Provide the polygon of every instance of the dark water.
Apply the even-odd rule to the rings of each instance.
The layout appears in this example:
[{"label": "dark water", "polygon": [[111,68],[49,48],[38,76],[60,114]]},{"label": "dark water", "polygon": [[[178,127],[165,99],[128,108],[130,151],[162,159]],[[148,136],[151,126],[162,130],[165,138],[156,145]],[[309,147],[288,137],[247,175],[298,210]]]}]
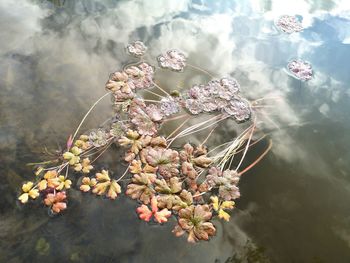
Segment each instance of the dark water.
[{"label": "dark water", "polygon": [[[349,91],[350,75],[350,14],[348,1],[314,0],[282,1],[276,0],[238,1],[162,1],[158,0],[136,1],[19,1],[1,0],[0,5],[0,190],[0,262],[260,262],[350,262],[350,164],[350,106]],[[240,184],[242,195],[229,223],[215,222],[218,234],[209,242],[190,245],[182,238],[176,238],[170,233],[175,221],[163,226],[148,225],[138,220],[134,210],[136,203],[124,196],[116,201],[104,200],[72,190],[69,208],[62,216],[51,218],[40,203],[21,207],[15,202],[22,182],[32,177],[32,171],[25,163],[44,160],[43,147],[54,150],[65,141],[91,104],[104,93],[103,87],[109,73],[122,67],[129,59],[124,50],[126,43],[140,39],[149,47],[149,60],[152,64],[156,55],[170,48],[177,48],[188,53],[190,64],[199,65],[220,76],[231,75],[241,83],[243,93],[251,99],[278,94],[283,100],[265,109],[269,119],[263,118],[266,131],[272,131],[273,149],[267,158],[244,176]],[[313,64],[315,74],[311,82],[301,82],[288,75],[284,69],[288,61],[299,57]],[[295,14],[301,17],[306,28],[303,32],[290,35],[282,34],[274,27],[273,20],[283,14]],[[183,75],[160,73],[160,81],[169,89],[174,85],[184,86],[202,80],[196,72],[187,69]],[[106,99],[86,122],[85,129],[91,129],[112,115],[110,104]],[[107,154],[103,162],[116,171],[123,169],[114,151]],[[233,127],[226,127],[212,138],[213,142],[223,137],[230,138]],[[247,163],[265,148],[260,144],[248,155]]]}]

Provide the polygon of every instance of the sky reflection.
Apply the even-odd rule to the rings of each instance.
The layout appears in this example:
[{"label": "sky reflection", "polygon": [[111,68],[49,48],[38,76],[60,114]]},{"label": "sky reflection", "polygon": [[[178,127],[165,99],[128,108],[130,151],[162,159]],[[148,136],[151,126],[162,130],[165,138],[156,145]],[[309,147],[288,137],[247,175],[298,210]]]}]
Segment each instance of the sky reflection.
[{"label": "sky reflection", "polygon": [[[187,0],[167,1],[152,0],[144,1],[66,1],[61,6],[45,1],[26,1],[19,3],[8,0],[1,0],[0,5],[0,44],[0,168],[7,172],[0,177],[4,198],[0,203],[3,221],[0,225],[0,262],[25,262],[27,257],[38,262],[48,262],[46,258],[37,255],[34,248],[38,238],[45,237],[57,250],[53,252],[54,259],[70,258],[77,252],[82,263],[86,257],[93,262],[118,260],[125,262],[224,262],[234,254],[239,258],[246,257],[246,242],[250,239],[255,246],[267,248],[263,253],[272,262],[348,262],[350,258],[350,216],[347,201],[350,195],[349,163],[349,104],[350,16],[350,5],[347,0],[331,1],[295,0],[291,2],[277,0],[223,1],[191,1]],[[57,142],[62,144],[88,108],[104,91],[103,87],[110,73],[120,68],[130,60],[124,49],[127,43],[141,39],[148,47],[148,60],[155,65],[155,56],[171,48],[182,50],[189,55],[189,63],[203,67],[217,76],[233,76],[240,82],[243,94],[251,99],[273,96],[279,98],[274,107],[264,110],[270,119],[261,117],[274,142],[273,150],[269,157],[246,175],[241,182],[242,196],[229,224],[218,223],[218,235],[211,242],[190,246],[184,240],[174,238],[171,233],[172,224],[162,227],[148,226],[138,220],[132,209],[136,204],[125,198],[114,203],[83,196],[78,192],[74,193],[71,210],[61,217],[49,220],[39,206],[24,210],[14,204],[18,182],[29,178],[30,169],[24,164],[42,158],[40,151],[43,144],[54,150]],[[298,57],[311,63],[315,74],[311,81],[301,82],[286,74],[287,62]],[[279,32],[274,25],[275,19],[284,14],[299,15],[305,28],[302,32],[289,35]],[[175,85],[192,84],[206,80],[188,68],[182,75],[167,74],[159,79],[166,88],[171,89]],[[87,130],[111,116],[109,101],[99,106],[86,125]],[[213,136],[212,141],[220,141],[222,136],[229,136],[234,127],[227,127],[227,132]],[[112,154],[107,157],[108,166],[117,167]],[[252,153],[251,159],[264,148],[260,145]]]}]

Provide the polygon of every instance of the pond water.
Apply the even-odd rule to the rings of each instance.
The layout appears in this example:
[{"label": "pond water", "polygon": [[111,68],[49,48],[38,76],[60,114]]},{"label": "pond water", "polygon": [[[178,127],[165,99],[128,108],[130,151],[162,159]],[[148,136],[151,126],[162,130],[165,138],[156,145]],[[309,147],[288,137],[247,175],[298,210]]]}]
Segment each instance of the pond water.
[{"label": "pond water", "polygon": [[[21,1],[1,0],[0,5],[0,40],[0,190],[0,262],[232,262],[350,262],[350,151],[350,68],[350,7],[347,0],[303,0],[285,1],[275,0],[225,1],[193,0],[161,1],[157,0],[113,1],[80,0],[74,1]],[[135,212],[136,203],[124,196],[113,202],[71,190],[69,208],[62,216],[50,217],[40,202],[22,207],[16,202],[22,182],[32,177],[32,169],[25,164],[46,159],[44,147],[53,152],[63,145],[94,101],[104,94],[104,85],[110,73],[120,68],[131,59],[125,54],[126,43],[140,39],[149,47],[146,59],[154,64],[156,55],[174,47],[186,52],[190,63],[202,67],[218,76],[233,76],[240,82],[243,94],[252,99],[279,94],[281,100],[262,110],[264,126],[273,141],[273,149],[264,160],[244,175],[240,183],[241,197],[229,223],[215,222],[218,234],[209,241],[191,245],[183,238],[175,238],[171,232],[176,220],[162,226],[147,224],[139,220]],[[187,68],[182,74],[159,71],[159,81],[167,88],[189,86],[206,78]],[[303,59],[312,65],[315,74],[310,81],[302,82],[289,75],[285,67],[293,59]],[[297,15],[305,29],[300,33],[286,34],[276,29],[274,21],[283,14]],[[92,129],[112,115],[110,101],[104,100],[85,123],[84,129]],[[124,169],[118,152],[112,151],[105,155],[103,163],[116,171]],[[230,138],[234,127],[226,126],[213,135],[213,143],[222,137]],[[247,165],[267,145],[261,144],[249,151]]]}]

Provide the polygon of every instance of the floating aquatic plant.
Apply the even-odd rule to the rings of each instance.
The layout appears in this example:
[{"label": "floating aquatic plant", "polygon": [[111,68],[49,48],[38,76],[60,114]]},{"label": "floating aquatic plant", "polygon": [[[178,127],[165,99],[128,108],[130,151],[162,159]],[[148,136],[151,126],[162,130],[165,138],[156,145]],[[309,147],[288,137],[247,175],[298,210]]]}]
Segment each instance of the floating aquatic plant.
[{"label": "floating aquatic plant", "polygon": [[[212,78],[208,83],[200,83],[180,92],[176,91],[167,91],[154,82],[154,72],[156,68],[145,62],[140,62],[111,74],[105,86],[108,92],[96,101],[84,117],[73,135],[69,136],[65,149],[55,160],[42,162],[35,172],[34,180],[23,184],[19,200],[23,204],[40,198],[53,214],[58,214],[67,209],[70,189],[75,183],[81,191],[114,200],[124,194],[140,204],[136,210],[139,218],[147,222],[153,218],[156,223],[165,223],[173,217],[178,221],[173,231],[177,237],[187,233],[189,242],[207,240],[215,234],[216,230],[212,220],[216,218],[228,221],[230,217],[229,210],[234,209],[234,200],[240,197],[238,185],[241,176],[255,165],[270,149],[272,144],[252,163],[242,170],[241,166],[248,150],[253,144],[253,135],[256,131],[258,112],[254,110],[257,102],[252,103],[240,93],[240,86],[237,80],[231,77],[214,78],[204,70],[199,70]],[[78,136],[81,126],[94,107],[106,96],[112,96],[114,115],[111,121],[87,133],[82,133]],[[125,171],[119,175],[106,169],[98,169],[95,163],[112,144],[124,151],[125,156],[115,162],[125,162]],[[248,126],[243,132],[232,135],[232,139],[219,145],[211,145],[207,143],[211,135],[221,123],[232,121],[238,125],[246,122]],[[183,71],[186,64],[186,56],[181,51],[171,50],[158,57],[160,66],[175,71]],[[178,145],[178,140],[200,132],[208,133],[202,143]],[[137,41],[127,46],[128,53],[135,56],[142,56],[147,49],[142,42]],[[171,130],[162,129],[168,122],[184,119]],[[140,91],[144,94],[152,94],[157,96],[158,100],[151,100],[140,96]],[[201,113],[205,115],[205,121],[199,118]],[[266,136],[262,136],[256,143]]]},{"label": "floating aquatic plant", "polygon": [[127,51],[132,55],[136,57],[140,57],[144,55],[146,53],[147,49],[147,48],[143,42],[139,41],[134,41],[136,42],[131,43],[128,45],[127,46]]},{"label": "floating aquatic plant", "polygon": [[165,53],[159,56],[158,57],[158,62],[160,66],[160,67],[169,69],[175,71],[182,71],[186,65],[186,56],[183,52],[176,50],[170,50]]},{"label": "floating aquatic plant", "polygon": [[313,74],[313,72],[311,64],[307,62],[300,60],[293,60],[288,63],[287,67],[291,74],[296,78],[303,81],[307,81],[311,79]]},{"label": "floating aquatic plant", "polygon": [[301,24],[295,16],[285,15],[283,15],[277,20],[276,25],[280,30],[286,33],[290,34],[295,32],[299,32],[303,30],[302,24]]}]

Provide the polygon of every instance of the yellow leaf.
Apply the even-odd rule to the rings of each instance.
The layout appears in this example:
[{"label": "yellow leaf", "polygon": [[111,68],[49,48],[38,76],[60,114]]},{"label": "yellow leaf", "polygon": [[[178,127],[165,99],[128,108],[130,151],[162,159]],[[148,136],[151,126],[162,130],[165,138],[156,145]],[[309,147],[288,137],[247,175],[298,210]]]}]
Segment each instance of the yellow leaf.
[{"label": "yellow leaf", "polygon": [[69,180],[65,180],[64,185],[65,188],[68,189],[70,188],[72,183],[71,180],[67,179]]},{"label": "yellow leaf", "polygon": [[102,169],[101,173],[96,173],[96,177],[97,181],[110,181],[110,178],[108,172],[109,171],[103,170]]},{"label": "yellow leaf", "polygon": [[52,171],[47,171],[44,176],[45,179],[52,179],[57,177],[57,172],[54,170],[50,170]]},{"label": "yellow leaf", "polygon": [[90,163],[90,159],[88,158],[84,158],[82,162],[82,168],[83,166],[82,172],[85,173],[90,173],[90,170],[94,169],[93,168],[92,164],[91,166]]},{"label": "yellow leaf", "polygon": [[142,170],[141,166],[142,164],[140,160],[133,160],[130,165],[130,168],[129,169],[131,173],[135,174],[139,174]]},{"label": "yellow leaf", "polygon": [[80,136],[79,139],[85,141],[89,140],[89,136],[88,135],[84,135],[84,134]]},{"label": "yellow leaf", "polygon": [[110,187],[107,193],[107,197],[112,198],[110,199],[115,199],[120,192],[121,192],[121,188],[119,184],[114,180],[113,180],[110,185]]},{"label": "yellow leaf", "polygon": [[213,196],[209,198],[212,200],[213,209],[216,211],[220,210],[219,209],[219,201],[217,196]]},{"label": "yellow leaf", "polygon": [[108,186],[109,186],[111,182],[109,181],[108,181],[101,183],[97,183],[92,192],[98,195],[102,195],[105,194],[106,191]]},{"label": "yellow leaf", "polygon": [[83,166],[82,168],[82,164],[79,163],[75,165],[74,170],[78,172],[82,170]]},{"label": "yellow leaf", "polygon": [[70,152],[66,152],[63,154],[63,158],[66,160],[69,160],[73,158],[74,156],[74,154]]},{"label": "yellow leaf", "polygon": [[39,195],[39,193],[38,189],[34,189],[30,190],[28,194],[32,199],[36,199]]},{"label": "yellow leaf", "polygon": [[229,221],[230,217],[230,215],[222,209],[220,209],[218,213],[219,218],[226,220],[224,221]]},{"label": "yellow leaf", "polygon": [[27,194],[29,193],[23,193],[22,195],[18,197],[18,201],[19,199],[23,204],[28,202],[29,195]]},{"label": "yellow leaf", "polygon": [[91,187],[90,186],[86,184],[82,184],[80,187],[80,190],[84,192],[86,192],[90,191]]},{"label": "yellow leaf", "polygon": [[70,165],[74,165],[78,163],[79,163],[80,159],[80,157],[78,156],[74,156],[73,154],[73,156],[70,160],[69,158],[69,163]]},{"label": "yellow leaf", "polygon": [[40,191],[45,190],[47,187],[47,181],[45,180],[41,180],[38,185]]},{"label": "yellow leaf", "polygon": [[94,178],[93,177],[90,181],[90,185],[89,183],[90,186],[95,186],[97,184],[97,180]]},{"label": "yellow leaf", "polygon": [[24,184],[23,184],[22,188],[23,192],[27,193],[27,192],[31,191],[30,190],[33,186],[33,182],[28,182]]},{"label": "yellow leaf", "polygon": [[38,167],[35,173],[36,176],[39,176],[40,174],[44,169],[41,165],[40,167]]},{"label": "yellow leaf", "polygon": [[220,207],[223,209],[233,209],[235,204],[235,202],[233,201],[224,201],[221,205]]},{"label": "yellow leaf", "polygon": [[73,148],[72,146],[71,152],[76,156],[81,154],[82,150],[76,146],[74,146]]},{"label": "yellow leaf", "polygon": [[127,136],[128,138],[133,139],[135,140],[139,138],[139,135],[137,131],[129,130],[127,132]]}]

